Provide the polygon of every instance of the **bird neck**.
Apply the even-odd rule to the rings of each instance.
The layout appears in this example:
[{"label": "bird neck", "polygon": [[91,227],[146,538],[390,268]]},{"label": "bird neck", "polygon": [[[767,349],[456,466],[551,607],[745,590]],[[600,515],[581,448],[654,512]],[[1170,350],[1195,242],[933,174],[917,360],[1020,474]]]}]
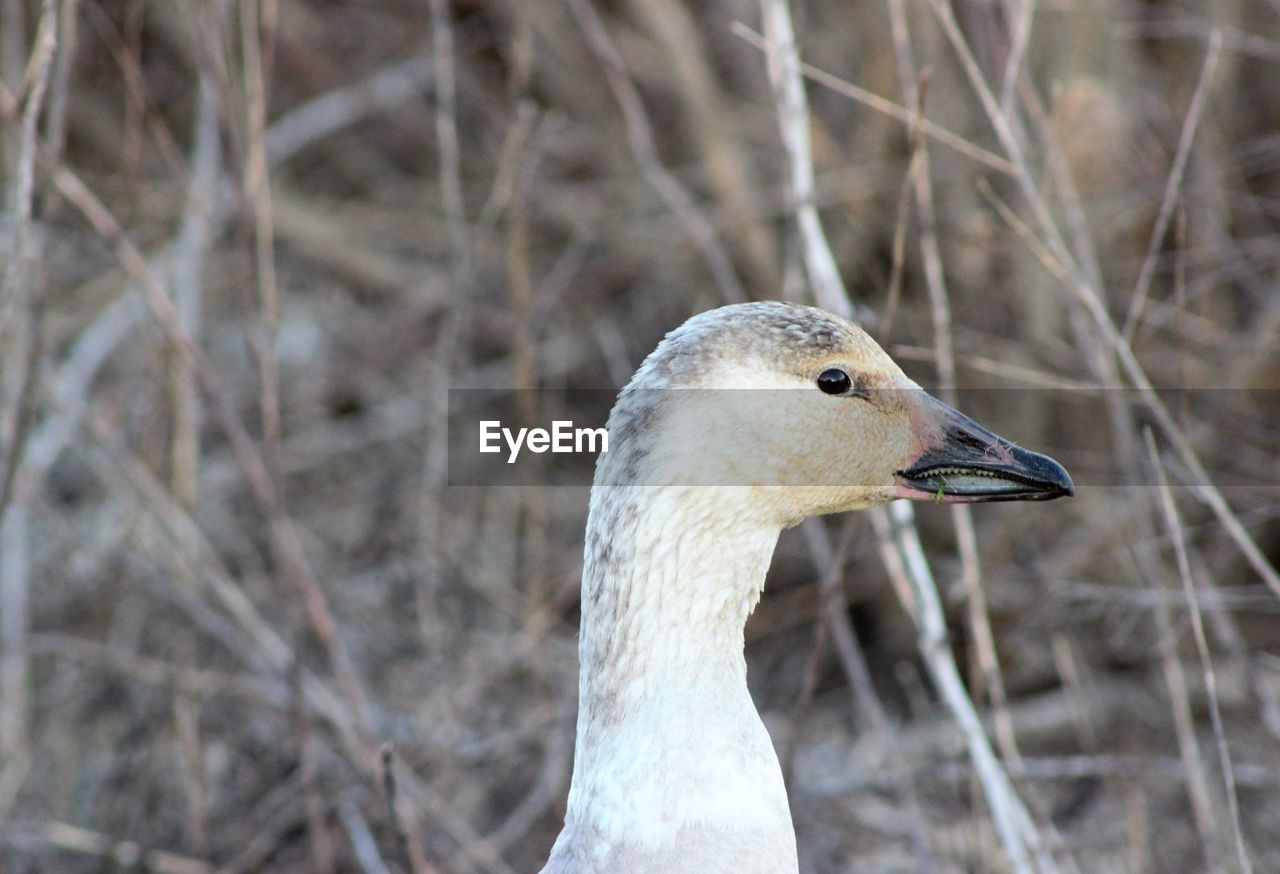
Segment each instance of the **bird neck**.
[{"label": "bird neck", "polygon": [[650,848],[668,846],[690,832],[743,831],[777,836],[783,853],[794,853],[794,834],[776,753],[748,693],[743,646],[744,623],[758,601],[779,532],[778,526],[724,514],[724,508],[743,505],[727,488],[597,486],[592,493],[584,569],[581,636],[580,710],[568,824],[594,832],[596,841],[638,843]]}]

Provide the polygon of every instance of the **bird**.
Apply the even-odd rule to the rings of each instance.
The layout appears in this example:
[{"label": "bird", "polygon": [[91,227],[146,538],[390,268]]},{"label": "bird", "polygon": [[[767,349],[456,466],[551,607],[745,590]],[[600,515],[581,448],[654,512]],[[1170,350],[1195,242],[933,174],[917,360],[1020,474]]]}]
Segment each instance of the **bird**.
[{"label": "bird", "polygon": [[619,394],[607,422],[609,449],[598,456],[589,502],[581,593],[579,703],[573,764],[565,820],[542,874],[730,874],[788,874],[799,871],[796,838],[779,761],[747,688],[743,625],[758,602],[779,532],[811,516],[861,509],[900,499],[947,503],[1049,499],[1074,494],[1072,480],[1060,463],[1003,439],[925,392],[860,327],[820,309],[780,301],[725,305],[696,315],[666,335]]}]

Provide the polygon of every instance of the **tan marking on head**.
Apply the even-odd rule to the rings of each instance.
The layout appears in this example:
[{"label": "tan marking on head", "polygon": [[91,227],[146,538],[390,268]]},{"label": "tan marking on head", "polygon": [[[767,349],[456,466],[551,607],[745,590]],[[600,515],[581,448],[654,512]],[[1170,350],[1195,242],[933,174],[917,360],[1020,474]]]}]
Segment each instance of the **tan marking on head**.
[{"label": "tan marking on head", "polygon": [[[746,485],[760,488],[759,500],[743,502],[737,511],[761,513],[788,523],[808,515],[887,501],[894,475],[912,452],[918,453],[900,391],[917,389],[875,341],[856,325],[815,308],[781,303],[754,303],[728,306],[700,314],[670,333],[646,360],[619,399],[610,419],[611,450],[598,467],[598,484]],[[834,366],[842,369],[872,397],[831,397],[817,389],[817,375]]]}]

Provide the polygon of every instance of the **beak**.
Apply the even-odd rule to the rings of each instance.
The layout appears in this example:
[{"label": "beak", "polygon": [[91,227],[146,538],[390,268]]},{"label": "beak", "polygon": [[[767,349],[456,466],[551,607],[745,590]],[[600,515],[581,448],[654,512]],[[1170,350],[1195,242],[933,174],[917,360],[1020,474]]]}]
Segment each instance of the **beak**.
[{"label": "beak", "polygon": [[1019,447],[1001,438],[957,411],[920,391],[918,400],[912,399],[911,417],[921,448],[908,467],[896,474],[894,491],[896,498],[947,503],[1026,500],[1046,500],[1074,494],[1074,486],[1068,472],[1052,458]]}]

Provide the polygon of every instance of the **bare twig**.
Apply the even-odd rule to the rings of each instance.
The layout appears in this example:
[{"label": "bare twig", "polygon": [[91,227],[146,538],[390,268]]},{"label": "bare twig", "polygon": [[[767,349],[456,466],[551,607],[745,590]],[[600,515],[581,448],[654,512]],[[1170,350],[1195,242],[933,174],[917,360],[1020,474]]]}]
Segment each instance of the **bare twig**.
[{"label": "bare twig", "polygon": [[880,326],[881,342],[887,343],[892,334],[892,329],[901,296],[901,290],[906,262],[906,244],[911,211],[912,193],[915,189],[915,180],[919,172],[919,165],[923,158],[922,124],[924,120],[923,112],[917,112],[918,123],[911,130],[910,153],[907,170],[902,181],[897,202],[891,251],[891,266],[885,305]]},{"label": "bare twig", "polygon": [[1142,266],[1129,304],[1122,331],[1125,341],[1131,341],[1149,294],[1160,250],[1172,219],[1193,145],[1214,79],[1214,74],[1222,51],[1223,37],[1221,29],[1214,29],[1212,33],[1197,85],[1185,116],[1173,163],[1168,176],[1157,217],[1150,236]]},{"label": "bare twig", "polygon": [[[221,97],[215,58],[203,58],[199,68],[198,100],[187,202],[180,231],[174,243],[171,270],[175,311],[185,333],[194,339],[200,338],[205,257],[213,239],[213,214],[218,183],[221,175],[221,148],[220,135]],[[180,501],[191,507],[196,503],[200,448],[198,395],[190,365],[178,355],[172,372],[171,387],[174,421],[172,457],[173,488]],[[215,32],[221,32],[223,10],[219,4],[202,4],[191,8],[193,16]],[[219,40],[212,40],[212,46],[220,45]]]},{"label": "bare twig", "polygon": [[382,858],[376,841],[355,800],[348,796],[340,805],[338,810],[340,818],[348,834],[357,862],[364,874],[393,874]]},{"label": "bare twig", "polygon": [[[801,62],[800,70],[804,77],[833,91],[899,121],[909,129],[916,121],[916,114],[912,110],[808,64]],[[1014,176],[1016,172],[1012,164],[1005,159],[951,131],[928,120],[920,120],[922,133],[928,136],[981,164],[1005,176]],[[735,22],[731,27],[732,32],[763,52],[769,52],[769,43],[765,37],[740,22]]]},{"label": "bare twig", "polygon": [[1015,134],[1013,124],[1003,114],[948,4],[940,0],[929,0],[1002,146],[1007,152],[1016,171],[1015,177],[1043,237],[1043,247],[1061,269],[1060,277],[1081,303],[1099,331],[1105,347],[1117,356],[1121,369],[1186,467],[1195,486],[1194,492],[1213,512],[1250,566],[1274,593],[1280,596],[1280,575],[1242,524],[1208,474],[1197,453],[1160,398],[1124,336],[1111,318],[1097,286],[1075,261],[1059,227],[1052,217],[1034,176],[1023,144]]},{"label": "bare twig", "polygon": [[364,81],[327,92],[293,109],[276,119],[264,133],[264,148],[268,162],[272,167],[284,164],[304,149],[334,133],[347,128],[374,113],[398,107],[420,95],[423,90],[432,84],[435,76],[435,59],[419,53],[392,64]]},{"label": "bare twig", "polygon": [[678,0],[633,0],[632,4],[662,46],[672,65],[673,81],[679,89],[686,127],[697,140],[708,185],[719,205],[715,211],[726,236],[742,263],[745,285],[769,296],[777,293],[780,274],[775,245],[762,219],[758,186],[745,152],[745,141],[733,117],[731,98],[717,75],[710,38],[719,35],[700,26],[698,7]]},{"label": "bare twig", "polygon": [[[103,310],[100,316],[82,333],[65,356],[63,365],[48,383],[58,399],[58,415],[47,416],[33,434],[26,453],[25,470],[30,473],[21,489],[33,489],[62,453],[84,407],[90,382],[117,346],[124,340],[145,310],[137,296],[125,295]],[[429,62],[415,59],[395,65],[362,83],[322,95],[285,115],[268,129],[265,136],[268,163],[273,166],[283,163],[309,144],[380,111],[388,110],[412,98],[430,77]],[[205,188],[192,182],[187,221],[175,242],[146,262],[150,275],[182,274],[176,282],[176,307],[181,307],[182,285],[193,277],[190,260],[185,267],[171,267],[181,250],[189,255],[202,249],[201,239],[215,240],[233,214],[234,200],[229,195],[231,181],[221,178],[210,205],[198,200]],[[193,177],[197,177],[203,161],[212,157],[213,143],[205,139],[210,149],[194,157]],[[214,136],[206,128],[200,127],[201,139]],[[396,278],[397,288],[406,285],[403,277]],[[210,210],[205,220],[201,206]]]},{"label": "bare twig", "polygon": [[280,313],[279,291],[275,263],[274,228],[272,218],[272,200],[265,144],[265,136],[268,88],[267,56],[274,38],[275,0],[240,0],[241,43],[244,66],[244,86],[246,94],[246,135],[247,165],[244,180],[245,198],[253,211],[255,263],[258,293],[259,321],[252,338],[259,369],[261,430],[269,454],[280,435],[279,365],[276,350]]},{"label": "bare twig", "polygon": [[770,78],[773,85],[782,138],[787,152],[794,212],[804,244],[802,248],[811,291],[818,306],[848,318],[852,316],[852,306],[824,233],[814,201],[814,173],[810,140],[808,105],[799,68],[798,50],[787,4],[776,0],[761,0],[761,11],[768,48],[767,55]]},{"label": "bare twig", "polygon": [[1177,643],[1169,604],[1161,599],[1153,612],[1157,627],[1162,667],[1170,705],[1193,818],[1206,856],[1206,864],[1214,873],[1223,871],[1213,812],[1213,804],[1207,771],[1197,738],[1185,674],[1177,652]]},{"label": "bare twig", "polygon": [[[804,521],[802,528],[818,571],[823,603],[817,629],[828,629],[827,635],[817,632],[811,674],[815,675],[822,642],[828,634],[853,694],[857,713],[863,727],[862,736],[881,748],[891,770],[902,773],[908,768],[892,739],[893,726],[876,691],[861,646],[849,617],[843,579],[844,559],[852,533],[852,519],[846,523],[838,544],[833,549],[822,521],[815,518]],[[914,786],[907,780],[902,786],[901,796],[908,815],[910,832],[918,866],[922,869],[932,869],[938,865],[930,844],[930,827]],[[784,774],[788,776],[798,749],[802,718],[798,716],[793,725]],[[806,676],[806,694],[801,700],[801,706],[807,710],[814,680]]]},{"label": "bare twig", "polygon": [[[961,562],[961,580],[967,599],[969,624],[975,645],[977,664],[992,707],[997,739],[1003,756],[1017,773],[1021,760],[1007,705],[1007,698],[988,612],[975,529],[970,508],[964,505],[953,505],[951,511]],[[920,223],[920,249],[932,317],[940,393],[944,400],[954,404],[957,385],[950,301],[938,234],[928,144],[920,140],[912,164],[912,180]],[[924,118],[924,81],[917,71],[902,0],[889,0],[888,7],[904,102],[915,107],[918,117]]]},{"label": "bare twig", "polygon": [[79,0],[61,0],[61,12],[59,16],[58,51],[49,88],[49,106],[45,118],[45,149],[48,157],[54,164],[60,160],[65,145],[71,77],[75,64],[78,29]]},{"label": "bare twig", "polygon": [[719,240],[714,227],[676,177],[662,165],[654,145],[652,130],[640,96],[628,75],[623,60],[593,5],[585,0],[569,0],[569,6],[601,64],[609,86],[622,111],[631,150],[645,177],[680,220],[698,247],[725,300],[735,302],[746,300],[747,296],[728,256]]},{"label": "bare twig", "polygon": [[[443,404],[446,387],[539,386],[530,418],[586,415],[578,387],[625,382],[660,333],[690,309],[724,298],[700,245],[645,172],[599,52],[567,3],[280,3],[280,30],[267,23],[276,0],[57,1],[57,45],[33,145],[28,291],[0,330],[0,471],[13,475],[0,537],[0,719],[27,724],[25,755],[0,756],[0,856],[20,867],[121,868],[108,857],[59,848],[38,837],[47,820],[65,820],[112,847],[165,848],[229,874],[293,867],[413,874],[394,832],[439,871],[497,874],[538,861],[562,814],[572,742],[574,619],[586,488],[460,489],[447,485],[459,416]],[[1251,58],[1280,57],[1269,22],[1228,4],[1201,19],[1158,8],[1134,26],[1112,0],[1083,9],[1028,0],[948,4],[984,81],[975,80],[928,4],[902,3],[897,29],[886,0],[868,16],[791,3],[812,149],[812,202],[834,253],[867,265],[866,276],[841,275],[859,317],[858,284],[884,282],[897,317],[878,321],[884,348],[920,382],[1028,386],[1053,408],[987,407],[997,430],[1045,426],[1035,440],[1076,474],[1078,498],[1043,511],[974,510],[975,530],[912,504],[930,567],[908,566],[901,525],[858,533],[871,517],[816,521],[784,539],[747,639],[755,692],[798,702],[778,738],[807,867],[1012,872],[972,747],[983,738],[950,708],[964,694],[1059,867],[1156,873],[1186,860],[1209,871],[1279,870],[1266,828],[1280,785],[1271,739],[1280,736],[1280,661],[1267,654],[1280,597],[1259,581],[1280,509],[1256,479],[1277,442],[1277,413],[1265,404],[1280,339],[1269,187],[1280,157],[1280,137],[1257,135],[1278,97],[1248,80]],[[765,61],[782,70],[767,40],[730,21],[761,6],[626,0],[590,4],[622,62],[658,160],[710,226],[748,296],[811,298],[789,153]],[[0,0],[1,281],[8,270],[23,126],[33,92],[40,0]],[[270,449],[262,439],[258,205],[246,193],[256,136],[266,165],[279,300],[279,392],[286,434]],[[151,309],[147,279],[157,283],[242,424],[296,540],[279,531],[196,366]],[[1189,734],[1198,741],[1213,845],[1195,820],[1161,646],[1181,663]],[[929,612],[915,573],[937,575],[946,637],[923,659],[911,623]],[[249,67],[239,9],[252,2],[266,115],[251,132]],[[322,632],[349,646],[375,727],[365,731]],[[1155,262],[1145,261],[1180,141],[1196,127]],[[96,228],[55,182],[66,168],[119,223]],[[1175,490],[1096,485],[1102,470],[1147,470]],[[1189,116],[1215,27],[1223,43],[1199,120]],[[304,593],[285,554],[301,546],[326,604]],[[395,742],[396,798],[388,809],[377,748]],[[1122,327],[1142,267],[1151,273],[1130,343]],[[460,223],[472,272],[459,290],[453,239]],[[1160,472],[1144,464],[1143,420],[1160,446]],[[1017,167],[988,109],[994,107],[1022,149]],[[546,473],[576,478],[586,463],[556,458]],[[883,564],[906,611],[884,609]],[[449,63],[451,101],[435,94],[437,64]],[[130,800],[154,796],[172,801],[140,817]],[[1159,641],[1158,608],[1169,609],[1170,638]],[[941,663],[960,657],[958,693]],[[452,45],[435,52],[433,14]],[[125,237],[146,266],[124,267]],[[460,206],[447,207],[448,163]]]},{"label": "bare twig", "polygon": [[1177,565],[1190,618],[1194,638],[1204,677],[1204,687],[1215,737],[1237,857],[1241,872],[1248,874],[1253,870],[1241,825],[1239,801],[1236,789],[1235,773],[1225,733],[1217,689],[1217,678],[1213,666],[1200,603],[1193,580],[1181,522],[1151,429],[1146,427],[1144,434],[1151,462],[1156,471],[1162,510],[1173,543]]},{"label": "bare twig", "polygon": [[39,302],[33,284],[33,269],[39,252],[32,239],[32,209],[37,151],[37,134],[57,45],[58,24],[56,0],[45,0],[26,77],[28,83],[22,112],[9,217],[5,224],[10,236],[4,247],[8,256],[0,302],[0,340],[6,348],[6,401],[1,420],[4,426],[4,461],[0,489],[0,664],[0,757],[26,758],[29,729],[28,661],[29,585],[27,516],[23,508],[8,509],[30,429],[40,350]]},{"label": "bare twig", "polygon": [[1015,17],[1011,41],[1002,79],[1000,104],[1005,114],[1009,116],[1014,110],[1013,104],[1017,90],[1017,86],[1031,33],[1037,0],[1016,0],[1006,5]]},{"label": "bare twig", "polygon": [[[1031,817],[992,750],[989,741],[957,671],[946,640],[945,620],[934,579],[915,528],[913,510],[907,502],[892,503],[888,512],[880,508],[871,512],[887,568],[901,570],[901,582],[897,587],[920,632],[919,648],[944,700],[964,732],[992,811],[997,831],[1017,871],[1029,871],[1033,855],[1043,872],[1057,870]],[[766,0],[765,15],[788,21],[779,33],[791,34],[790,15],[786,0]],[[812,226],[801,224],[801,239],[805,248],[827,248],[824,235],[811,233]],[[846,294],[839,282],[814,295],[817,300],[835,299]],[[803,90],[797,63],[782,71],[792,79],[787,88]],[[807,124],[806,118],[784,110],[780,110],[780,118],[793,124]],[[826,281],[826,273],[810,273],[810,282]],[[794,53],[794,42],[788,48]]]},{"label": "bare twig", "polygon": [[406,871],[416,874],[431,874],[434,870],[426,860],[421,844],[417,837],[417,831],[412,812],[406,805],[406,800],[399,792],[396,771],[396,759],[392,745],[383,743],[380,752],[380,766],[382,777],[382,789],[386,800],[388,817],[395,836],[398,853]]},{"label": "bare twig", "polygon": [[191,838],[198,851],[206,851],[209,834],[209,798],[205,751],[200,734],[200,702],[194,696],[175,690],[172,702],[173,720],[182,767],[182,780],[188,805],[187,820]]},{"label": "bare twig", "polygon": [[432,30],[433,55],[435,78],[435,126],[440,158],[439,176],[450,246],[451,257],[456,277],[469,277],[471,256],[467,230],[465,206],[462,195],[457,117],[453,28],[449,6],[444,0],[429,0]]},{"label": "bare twig", "polygon": [[947,643],[945,616],[938,593],[914,524],[914,516],[908,503],[899,501],[891,504],[888,511],[875,510],[870,513],[880,541],[881,554],[887,570],[900,576],[899,587],[908,589],[913,595],[912,615],[920,634],[918,646],[935,685],[961,731],[990,806],[998,835],[1016,870],[1030,872],[1032,855],[1042,871],[1056,871],[1056,866],[1045,848],[1037,844],[1039,834],[1029,813],[992,750],[984,728],[962,681]]},{"label": "bare twig", "polygon": [[9,201],[12,212],[5,224],[10,236],[6,249],[7,260],[0,302],[0,332],[6,332],[15,310],[29,293],[30,274],[33,264],[31,221],[37,153],[37,135],[57,45],[58,25],[56,0],[43,0],[42,13],[26,75],[25,97],[23,101],[11,193]]},{"label": "bare twig", "polygon": [[300,646],[295,645],[295,653],[290,668],[290,719],[304,810],[311,869],[318,874],[335,874],[334,849],[328,826],[328,806],[322,796],[317,773],[317,752],[306,707],[306,701],[303,683],[303,661]]},{"label": "bare twig", "polygon": [[[262,457],[241,422],[203,351],[182,328],[173,305],[138,250],[111,214],[75,174],[64,167],[55,171],[53,184],[84,216],[97,233],[113,247],[116,258],[137,284],[151,310],[173,344],[187,360],[229,440],[254,497],[269,522],[271,541],[284,576],[297,587],[313,629],[328,651],[339,683],[354,710],[359,728],[366,738],[373,737],[372,717],[363,686],[333,620],[326,597],[301,546],[297,530],[279,503],[275,487]],[[372,770],[374,762],[366,762],[365,767]]]}]

